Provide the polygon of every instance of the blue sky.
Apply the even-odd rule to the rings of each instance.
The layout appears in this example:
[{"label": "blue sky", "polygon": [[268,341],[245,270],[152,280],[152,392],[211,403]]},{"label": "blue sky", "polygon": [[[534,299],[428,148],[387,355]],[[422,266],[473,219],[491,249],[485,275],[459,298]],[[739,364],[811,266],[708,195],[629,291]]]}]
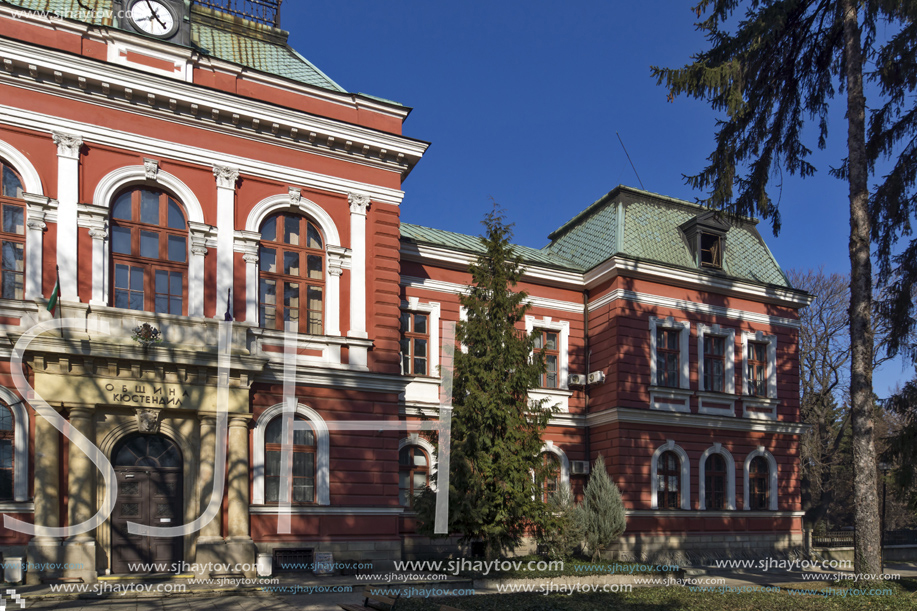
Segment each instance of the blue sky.
[{"label": "blue sky", "polygon": [[[682,98],[668,103],[665,90],[650,77],[650,65],[679,67],[706,44],[693,25],[692,2],[526,1],[511,0],[446,2],[431,0],[288,0],[283,4],[282,26],[291,32],[290,44],[345,89],[391,99],[414,109],[404,126],[404,134],[433,144],[405,182],[402,221],[478,235],[481,219],[496,200],[515,225],[515,242],[539,248],[547,244],[547,235],[618,184],[641,187],[615,134],[619,132],[646,190],[691,201],[700,194],[686,186],[681,175],[699,172],[712,148],[715,116],[704,103]],[[827,151],[815,151],[816,176],[803,180],[786,175],[775,180],[772,197],[779,200],[783,227],[777,238],[765,222],[758,227],[783,269],[824,267],[827,272],[848,272],[849,214],[846,185],[826,172],[844,156],[846,125],[841,105],[834,105]],[[910,376],[898,363],[890,363],[877,373],[875,389],[880,396]]]}]

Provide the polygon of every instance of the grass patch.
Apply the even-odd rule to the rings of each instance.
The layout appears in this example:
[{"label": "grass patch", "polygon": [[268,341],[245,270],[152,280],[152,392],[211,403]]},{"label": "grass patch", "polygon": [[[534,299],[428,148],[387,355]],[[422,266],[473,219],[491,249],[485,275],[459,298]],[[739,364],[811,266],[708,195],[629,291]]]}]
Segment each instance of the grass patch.
[{"label": "grass patch", "polygon": [[787,593],[741,593],[691,592],[687,588],[671,587],[667,588],[636,588],[630,593],[598,593],[566,595],[516,594],[499,594],[468,597],[446,597],[438,599],[400,599],[399,608],[405,611],[437,611],[443,603],[465,611],[606,611],[610,609],[617,611],[822,611],[912,611],[917,609],[917,594],[902,589],[892,596],[800,596]]}]

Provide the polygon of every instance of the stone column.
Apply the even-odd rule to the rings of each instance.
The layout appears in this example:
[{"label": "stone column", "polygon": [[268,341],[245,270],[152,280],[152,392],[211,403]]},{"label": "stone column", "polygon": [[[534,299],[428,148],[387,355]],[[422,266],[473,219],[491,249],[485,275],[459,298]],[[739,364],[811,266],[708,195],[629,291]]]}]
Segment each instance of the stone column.
[{"label": "stone column", "polygon": [[234,234],[234,214],[235,188],[240,171],[236,168],[214,165],[213,170],[217,185],[217,291],[216,318],[222,320],[226,310],[226,304],[229,290],[233,284]]},{"label": "stone column", "polygon": [[[50,422],[40,416],[36,416],[34,466],[34,522],[37,526],[52,527],[60,527],[59,504],[59,462],[60,458],[59,445],[59,433]],[[27,560],[32,566],[39,565],[57,564],[61,562],[62,552],[59,539],[55,537],[45,537],[37,536],[29,542],[27,550]],[[28,570],[27,575],[27,583],[31,585],[41,583],[42,579],[61,576],[61,571],[46,571]]]},{"label": "stone column", "polygon": [[[249,505],[250,478],[249,433],[249,421],[247,416],[231,416],[229,427],[228,460],[228,537],[226,543],[229,558],[235,563],[255,565],[255,548],[250,535],[249,524],[250,520]],[[248,570],[244,571],[247,576],[252,576],[256,573],[254,565]]]},{"label": "stone column", "polygon": [[204,223],[188,221],[190,242],[189,246],[188,299],[188,316],[204,317],[204,260],[208,250],[207,241],[211,231],[211,227]]},{"label": "stone column", "polygon": [[24,194],[26,202],[26,259],[29,263],[26,269],[26,276],[24,298],[30,300],[43,296],[42,268],[43,252],[43,235],[46,228],[46,213],[50,206],[50,198],[38,195]]},{"label": "stone column", "polygon": [[58,149],[58,223],[57,246],[57,263],[60,269],[60,299],[67,301],[78,301],[77,280],[78,261],[77,252],[77,242],[79,183],[79,167],[80,149],[83,143],[82,138],[78,135],[54,131],[51,136]]},{"label": "stone column", "polygon": [[[96,513],[96,468],[88,456],[71,442],[69,450],[68,471],[68,525],[72,527],[88,520]],[[64,542],[64,559],[72,567],[64,570],[65,577],[80,577],[85,582],[96,581],[96,556],[95,539],[91,533],[83,533],[67,538]],[[71,407],[69,420],[71,427],[94,443],[94,410],[87,407]]]},{"label": "stone column", "polygon": [[[214,486],[216,430],[216,421],[214,415],[200,415],[199,469],[199,515],[203,515],[210,501]],[[222,510],[210,522],[203,526],[198,536],[195,561],[199,566],[205,567],[224,562],[223,557],[225,550],[221,529],[221,522]],[[210,571],[201,571],[203,577]]]},{"label": "stone column", "polygon": [[259,326],[258,297],[259,286],[258,269],[259,255],[256,253],[247,253],[243,255],[243,259],[246,263],[246,322],[255,326]]},{"label": "stone column", "polygon": [[[348,336],[356,338],[367,338],[366,321],[366,217],[370,202],[369,196],[364,194],[350,193],[349,198],[351,217],[351,265],[350,276],[351,280],[350,301],[350,324]],[[366,367],[368,363],[368,348],[361,346],[349,346],[349,364],[361,367]]]}]

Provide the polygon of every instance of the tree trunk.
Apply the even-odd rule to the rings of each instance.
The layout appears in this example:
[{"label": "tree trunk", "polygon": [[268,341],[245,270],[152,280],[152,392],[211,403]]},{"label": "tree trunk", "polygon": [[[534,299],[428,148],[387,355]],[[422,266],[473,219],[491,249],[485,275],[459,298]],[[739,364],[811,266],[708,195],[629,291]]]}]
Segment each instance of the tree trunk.
[{"label": "tree trunk", "polygon": [[865,98],[863,90],[863,63],[856,0],[842,0],[846,71],[850,218],[851,228],[849,246],[851,269],[850,329],[851,341],[851,415],[853,448],[856,540],[854,567],[857,574],[879,574],[881,562],[880,534],[874,437],[872,374],[873,333],[871,321],[872,280],[870,252],[871,220],[868,205],[868,172],[865,145]]}]

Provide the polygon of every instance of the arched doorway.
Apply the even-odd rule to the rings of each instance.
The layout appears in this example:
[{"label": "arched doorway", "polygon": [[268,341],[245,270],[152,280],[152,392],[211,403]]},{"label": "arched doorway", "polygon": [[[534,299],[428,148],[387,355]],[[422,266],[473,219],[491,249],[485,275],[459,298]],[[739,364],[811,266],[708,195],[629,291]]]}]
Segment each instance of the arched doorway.
[{"label": "arched doorway", "polygon": [[129,534],[127,527],[128,521],[151,526],[175,526],[182,523],[182,455],[177,445],[166,436],[155,434],[134,434],[126,437],[118,443],[112,454],[118,485],[118,495],[111,519],[112,533],[112,573],[173,572],[171,564],[183,561],[183,537],[148,537]]}]

